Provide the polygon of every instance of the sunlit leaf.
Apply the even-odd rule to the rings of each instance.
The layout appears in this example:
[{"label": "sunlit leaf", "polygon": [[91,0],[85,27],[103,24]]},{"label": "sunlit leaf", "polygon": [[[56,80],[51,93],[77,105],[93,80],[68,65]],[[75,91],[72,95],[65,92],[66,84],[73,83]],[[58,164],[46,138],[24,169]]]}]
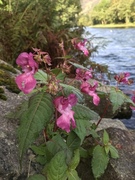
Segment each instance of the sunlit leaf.
[{"label": "sunlit leaf", "polygon": [[110,153],[112,158],[117,159],[115,158],[119,158],[118,152],[116,148],[114,146],[110,145],[109,147]]},{"label": "sunlit leaf", "polygon": [[28,109],[26,110],[21,118],[21,123],[18,130],[19,143],[20,157],[22,160],[23,155],[26,150],[35,140],[39,135],[39,134],[41,131],[46,125],[46,123],[52,119],[54,111],[52,102],[52,98],[49,94],[45,93],[40,93],[31,97],[29,103]]},{"label": "sunlit leaf", "polygon": [[108,156],[105,152],[104,148],[102,146],[98,145],[94,148],[93,152],[92,165],[92,170],[95,178],[99,178],[105,171],[105,170],[107,167],[109,161],[109,157]]},{"label": "sunlit leaf", "polygon": [[26,179],[29,180],[46,180],[45,176],[44,176],[40,174],[37,174],[33,175]]}]

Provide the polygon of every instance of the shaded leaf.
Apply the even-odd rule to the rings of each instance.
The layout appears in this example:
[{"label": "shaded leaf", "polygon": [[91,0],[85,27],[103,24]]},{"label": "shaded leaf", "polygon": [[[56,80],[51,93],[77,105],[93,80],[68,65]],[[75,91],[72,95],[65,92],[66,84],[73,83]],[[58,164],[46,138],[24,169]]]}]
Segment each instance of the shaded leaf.
[{"label": "shaded leaf", "polygon": [[66,74],[62,72],[62,69],[58,68],[54,68],[56,69],[52,69],[52,74],[53,72],[56,76],[56,78],[62,81],[63,81],[66,75],[64,75]]},{"label": "shaded leaf", "polygon": [[39,146],[33,145],[30,147],[35,154],[38,155],[45,155],[45,148],[46,148],[44,144]]},{"label": "shaded leaf", "polygon": [[77,105],[73,107],[73,109],[75,113],[74,118],[75,116],[76,125],[76,129],[75,127],[74,131],[78,136],[81,140],[81,142],[83,141],[85,136],[87,136],[88,132],[89,133],[91,125],[90,120],[93,120],[98,119],[99,115],[98,117],[98,114],[86,107],[82,105],[78,104]]},{"label": "shaded leaf", "polygon": [[50,142],[49,140],[46,144],[46,146],[49,152],[53,155],[54,155],[59,151],[63,150],[67,148],[67,145],[63,138],[59,135],[61,134],[58,134],[52,138]]},{"label": "shaded leaf", "polygon": [[85,158],[87,158],[89,155],[88,151],[85,149],[81,147],[79,149],[80,153],[80,157]]},{"label": "shaded leaf", "polygon": [[67,145],[70,149],[74,150],[78,148],[79,146],[80,148],[81,140],[80,139],[75,132],[71,131],[67,139]]},{"label": "shaded leaf", "polygon": [[47,167],[47,179],[50,180],[63,180],[65,179],[65,175],[68,167],[67,168],[66,161],[66,157],[64,151],[61,151],[57,153],[51,160],[48,166]]}]

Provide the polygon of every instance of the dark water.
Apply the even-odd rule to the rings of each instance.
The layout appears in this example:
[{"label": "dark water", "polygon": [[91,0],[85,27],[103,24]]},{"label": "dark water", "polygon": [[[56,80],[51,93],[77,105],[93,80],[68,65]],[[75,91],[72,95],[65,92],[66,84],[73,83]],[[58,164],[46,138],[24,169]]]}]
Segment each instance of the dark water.
[{"label": "dark water", "polygon": [[[126,92],[131,92],[129,91],[135,90],[135,28],[88,28],[87,26],[86,31],[87,31],[91,33],[91,35],[94,35],[94,39],[92,41],[93,44],[99,46],[98,53],[93,56],[92,60],[100,64],[103,64],[108,65],[109,70],[112,74],[116,74],[122,72],[128,72],[130,73],[130,77],[134,80],[133,84],[129,86],[125,85],[121,86],[121,89]],[[123,119],[124,124],[129,128],[135,129],[135,111],[133,111],[133,116],[129,119]],[[115,85],[116,83],[114,79],[112,78],[110,82],[111,84]],[[84,37],[86,38],[90,37],[88,35]],[[104,44],[106,46],[103,48]]]}]

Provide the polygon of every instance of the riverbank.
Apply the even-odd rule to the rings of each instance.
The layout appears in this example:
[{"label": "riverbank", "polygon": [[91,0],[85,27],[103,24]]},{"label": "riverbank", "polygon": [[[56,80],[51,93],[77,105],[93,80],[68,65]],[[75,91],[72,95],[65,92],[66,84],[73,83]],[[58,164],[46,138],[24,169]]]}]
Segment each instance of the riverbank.
[{"label": "riverbank", "polygon": [[90,26],[88,27],[101,28],[135,28],[135,23],[130,23],[128,24],[99,24]]}]

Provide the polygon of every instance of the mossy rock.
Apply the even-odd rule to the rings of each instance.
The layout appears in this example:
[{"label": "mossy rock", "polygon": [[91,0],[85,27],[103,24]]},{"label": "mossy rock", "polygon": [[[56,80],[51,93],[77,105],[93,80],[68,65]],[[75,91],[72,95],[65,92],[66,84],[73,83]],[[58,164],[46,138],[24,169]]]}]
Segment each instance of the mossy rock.
[{"label": "mossy rock", "polygon": [[0,99],[4,100],[8,100],[7,99],[4,93],[4,90],[2,86],[3,86],[10,91],[14,93],[19,93],[20,91],[17,86],[15,82],[15,76],[17,75],[18,71],[18,70],[14,68],[14,67],[9,64],[4,62],[5,61],[0,60]]}]

